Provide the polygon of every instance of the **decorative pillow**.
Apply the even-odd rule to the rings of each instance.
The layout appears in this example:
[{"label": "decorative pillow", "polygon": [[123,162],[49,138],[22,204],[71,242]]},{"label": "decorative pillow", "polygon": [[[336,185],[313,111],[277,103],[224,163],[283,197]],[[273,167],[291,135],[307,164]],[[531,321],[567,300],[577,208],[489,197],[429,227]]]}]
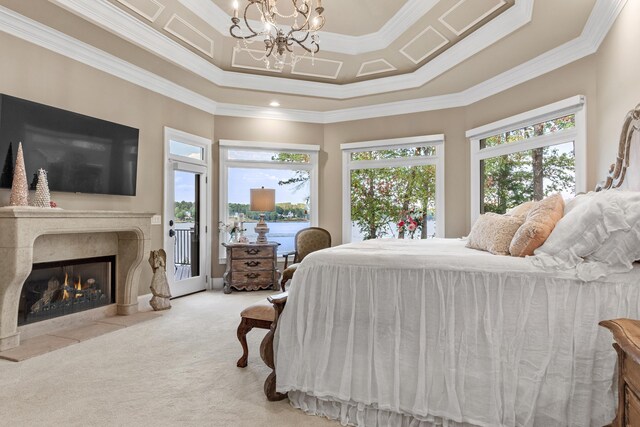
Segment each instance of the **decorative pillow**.
[{"label": "decorative pillow", "polygon": [[545,269],[569,269],[576,268],[579,276],[586,281],[607,275],[608,265],[614,262],[610,257],[618,256],[620,261],[618,267],[631,264],[625,262],[626,257],[634,258],[637,249],[625,254],[625,247],[637,247],[637,240],[627,242],[626,239],[632,239],[632,227],[640,227],[640,192],[633,192],[617,190],[608,190],[596,193],[589,193],[581,197],[576,197],[576,204],[558,223],[547,241],[535,251],[536,257],[532,258],[534,264]]},{"label": "decorative pillow", "polygon": [[577,264],[578,277],[585,281],[595,280],[611,273],[622,273],[631,270],[634,262],[640,259],[640,193],[621,192],[617,195],[623,197],[625,202],[636,200],[631,203],[618,203],[624,213],[624,220],[629,224],[629,228],[612,231],[604,242],[592,253],[584,257],[584,262]]},{"label": "decorative pillow", "polygon": [[564,217],[565,216],[574,209],[584,205],[589,202],[589,201],[596,193],[592,191],[592,192],[585,193],[579,194],[572,198],[565,201]]},{"label": "decorative pillow", "polygon": [[513,216],[517,216],[526,218],[528,214],[536,205],[536,201],[529,201],[521,204],[507,211],[505,215]]},{"label": "decorative pillow", "polygon": [[474,224],[468,238],[466,247],[476,249],[487,251],[496,255],[509,255],[509,246],[514,235],[519,228],[523,223],[523,218],[515,216],[501,215],[493,213],[488,213],[480,216]]},{"label": "decorative pillow", "polygon": [[543,245],[553,230],[557,222],[562,218],[564,209],[564,200],[560,194],[555,194],[536,203],[534,207],[528,213],[524,222],[515,234],[510,244],[509,251],[511,255],[521,257],[533,255],[535,249]]}]

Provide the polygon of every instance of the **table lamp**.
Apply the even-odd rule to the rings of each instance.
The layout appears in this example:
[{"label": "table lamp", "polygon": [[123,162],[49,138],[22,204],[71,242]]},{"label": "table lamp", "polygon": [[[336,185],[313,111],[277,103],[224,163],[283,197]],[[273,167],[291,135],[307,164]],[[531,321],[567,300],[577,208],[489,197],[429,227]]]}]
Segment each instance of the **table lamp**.
[{"label": "table lamp", "polygon": [[275,189],[266,189],[263,187],[259,189],[250,189],[250,210],[253,211],[260,212],[260,218],[255,228],[255,232],[259,235],[255,243],[267,243],[266,234],[270,231],[264,220],[265,212],[275,211]]}]

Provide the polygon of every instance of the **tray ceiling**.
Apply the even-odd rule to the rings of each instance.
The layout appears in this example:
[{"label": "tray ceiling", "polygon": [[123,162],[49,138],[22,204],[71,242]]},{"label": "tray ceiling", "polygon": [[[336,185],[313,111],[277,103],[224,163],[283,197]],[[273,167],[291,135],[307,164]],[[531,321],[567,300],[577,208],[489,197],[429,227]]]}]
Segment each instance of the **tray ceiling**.
[{"label": "tray ceiling", "polygon": [[[293,79],[344,84],[415,72],[471,34],[512,7],[515,0],[407,0],[403,1],[371,0],[354,1],[328,0],[323,1],[327,23],[320,33],[321,51],[314,57],[309,56],[294,66],[280,71],[270,69],[261,61],[256,60],[263,52],[262,40],[248,45],[229,36],[230,16],[232,12],[230,0],[99,0],[108,2],[136,19],[139,25],[144,25],[171,39],[222,70],[244,73],[279,76]],[[283,13],[287,13],[289,2],[281,0]],[[153,45],[142,46],[153,52]]]},{"label": "tray ceiling", "polygon": [[[293,69],[278,73],[261,70],[249,62],[245,52],[234,51],[235,41],[228,37],[229,15],[223,0],[0,0],[0,30],[161,94],[214,114],[320,122],[331,122],[464,106],[568,64],[596,51],[626,0],[484,0],[419,0],[395,1],[370,0],[354,1],[322,0],[327,8],[354,7],[362,2],[377,13],[385,9],[386,20],[368,19],[358,35],[337,33],[350,30],[348,22],[336,20],[331,32],[322,32],[322,50],[314,62],[305,60]],[[275,98],[282,104],[280,109],[267,108]],[[457,32],[462,36],[454,45],[451,40]],[[341,80],[348,74],[351,80]]]}]

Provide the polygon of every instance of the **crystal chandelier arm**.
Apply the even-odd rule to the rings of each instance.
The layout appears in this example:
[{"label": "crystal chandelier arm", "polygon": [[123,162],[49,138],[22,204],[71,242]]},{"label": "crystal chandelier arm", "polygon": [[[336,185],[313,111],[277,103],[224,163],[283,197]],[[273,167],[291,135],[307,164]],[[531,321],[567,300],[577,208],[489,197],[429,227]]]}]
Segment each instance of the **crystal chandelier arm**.
[{"label": "crystal chandelier arm", "polygon": [[[246,36],[242,34],[242,30],[239,24],[240,22],[239,18],[235,17],[232,18],[232,22],[233,24],[230,28],[230,32],[231,36],[238,39],[242,39],[246,40],[254,38],[262,34],[260,32],[256,32],[251,26],[247,17],[247,13],[250,6],[257,1],[250,0],[250,2],[245,8],[243,15],[244,23],[248,30],[251,34]],[[234,31],[235,30],[239,31],[239,34],[235,34]]]},{"label": "crystal chandelier arm", "polygon": [[304,14],[308,14],[310,10],[310,5],[309,7],[310,2],[305,2],[304,0],[300,7],[298,7],[297,2],[298,4],[298,0],[292,0],[293,5],[296,10],[300,13]]},{"label": "crystal chandelier arm", "polygon": [[290,33],[289,42],[287,48],[291,53],[289,46],[291,46],[293,41],[298,44],[298,45],[309,53],[315,54],[318,53],[320,48],[318,44],[312,39],[311,44],[311,48],[304,45],[304,44],[309,37],[309,33],[306,31],[304,39],[298,39]]}]

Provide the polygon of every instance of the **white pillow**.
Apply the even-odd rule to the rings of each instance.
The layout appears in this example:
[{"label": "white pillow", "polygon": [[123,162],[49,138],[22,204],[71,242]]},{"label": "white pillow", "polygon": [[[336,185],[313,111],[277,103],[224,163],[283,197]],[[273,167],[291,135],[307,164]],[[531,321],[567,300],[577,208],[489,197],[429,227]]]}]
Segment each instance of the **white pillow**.
[{"label": "white pillow", "polygon": [[[624,206],[625,216],[625,221],[630,224],[630,228],[611,232],[609,236],[597,250],[590,255],[586,256],[583,263],[578,264],[577,269],[578,277],[585,281],[595,280],[610,273],[621,273],[629,271],[633,268],[633,264],[636,260],[640,260],[640,201],[635,201]],[[635,198],[629,195],[630,202]],[[640,193],[634,193],[638,196]]]},{"label": "white pillow", "polygon": [[587,203],[593,196],[598,193],[592,191],[592,192],[585,193],[579,194],[574,197],[570,199],[565,201],[564,217],[572,210]]},{"label": "white pillow", "polygon": [[[606,248],[599,252],[602,246],[614,232],[626,233],[640,220],[640,192],[633,192],[617,190],[608,190],[603,192],[591,193],[577,197],[569,203],[569,208],[564,217],[557,223],[555,228],[545,243],[535,251],[535,257],[531,260],[534,264],[546,269],[569,269],[576,268],[579,276],[585,280],[593,280],[594,276],[603,276],[610,265],[620,269],[622,264],[628,264],[622,259],[610,259],[603,256],[603,251],[610,250]],[[576,267],[584,262],[590,256],[588,261],[594,265]],[[614,237],[609,245],[615,245],[618,238]]]}]

